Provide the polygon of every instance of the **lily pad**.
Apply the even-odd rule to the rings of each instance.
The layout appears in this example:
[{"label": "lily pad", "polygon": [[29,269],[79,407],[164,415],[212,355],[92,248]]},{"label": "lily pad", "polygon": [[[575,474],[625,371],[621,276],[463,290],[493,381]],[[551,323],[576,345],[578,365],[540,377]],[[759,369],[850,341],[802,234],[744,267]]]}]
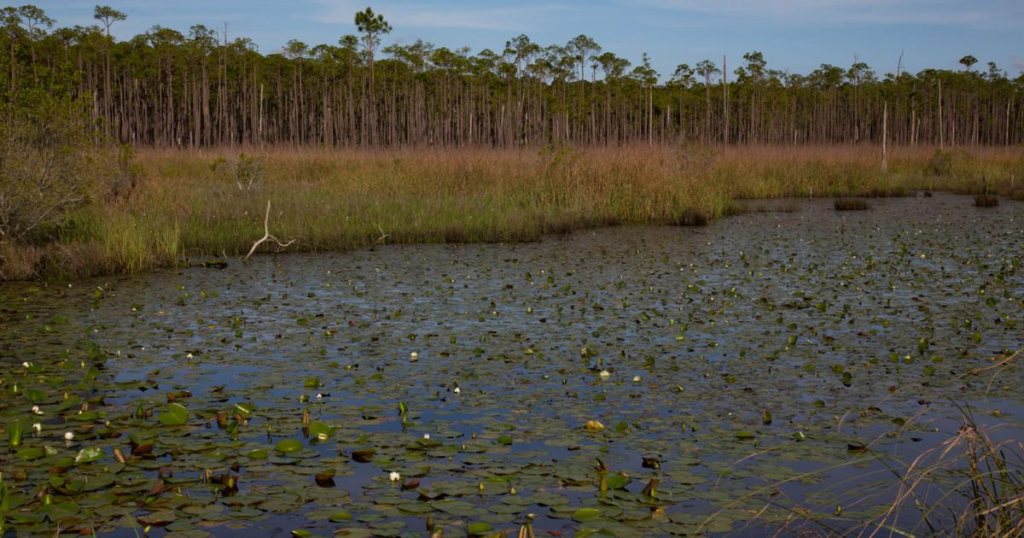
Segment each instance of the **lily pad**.
[{"label": "lily pad", "polygon": [[162,424],[169,426],[178,426],[186,424],[189,419],[189,412],[183,405],[176,403],[170,403],[159,413],[159,419]]},{"label": "lily pad", "polygon": [[294,439],[287,439],[277,442],[275,445],[275,450],[280,453],[291,453],[301,451],[303,448],[301,441]]}]

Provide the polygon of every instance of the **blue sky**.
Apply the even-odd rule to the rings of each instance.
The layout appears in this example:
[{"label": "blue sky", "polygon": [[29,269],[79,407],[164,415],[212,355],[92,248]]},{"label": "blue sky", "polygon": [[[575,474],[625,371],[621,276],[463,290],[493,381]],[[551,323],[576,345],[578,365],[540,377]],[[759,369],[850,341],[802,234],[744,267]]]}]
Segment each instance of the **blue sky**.
[{"label": "blue sky", "polygon": [[[971,53],[983,63],[993,61],[1013,77],[1024,71],[1024,0],[570,0],[501,2],[486,0],[191,0],[103,0],[130,15],[128,20],[112,28],[117,38],[127,38],[157,24],[185,31],[195,22],[217,27],[227,21],[230,35],[251,37],[264,53],[276,52],[288,39],[299,39],[309,44],[335,43],[342,34],[354,33],[353,12],[369,6],[386,17],[395,29],[384,42],[411,42],[418,38],[453,48],[469,45],[475,52],[487,47],[500,52],[507,39],[523,32],[540,44],[563,43],[582,32],[595,38],[604,48],[638,63],[643,52],[650,53],[654,66],[665,78],[678,64],[710,59],[720,65],[723,54],[728,56],[730,71],[740,65],[743,52],[761,50],[771,68],[806,73],[825,62],[848,67],[856,56],[880,73],[895,71],[897,59],[902,51],[904,68],[914,72],[926,68],[958,68],[957,59]],[[90,24],[94,0],[35,0],[59,25]]]}]

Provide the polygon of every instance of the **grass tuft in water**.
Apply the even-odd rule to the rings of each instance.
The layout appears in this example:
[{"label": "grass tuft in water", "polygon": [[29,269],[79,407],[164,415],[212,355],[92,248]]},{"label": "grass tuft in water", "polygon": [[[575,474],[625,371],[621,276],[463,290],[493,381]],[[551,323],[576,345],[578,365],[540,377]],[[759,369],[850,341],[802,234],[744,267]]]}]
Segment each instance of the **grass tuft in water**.
[{"label": "grass tuft in water", "polygon": [[984,193],[980,193],[975,195],[974,204],[976,207],[987,208],[994,207],[998,206],[999,202],[998,196],[991,194]]},{"label": "grass tuft in water", "polygon": [[865,199],[858,198],[838,198],[834,200],[834,208],[838,211],[861,211],[869,209],[869,207]]}]

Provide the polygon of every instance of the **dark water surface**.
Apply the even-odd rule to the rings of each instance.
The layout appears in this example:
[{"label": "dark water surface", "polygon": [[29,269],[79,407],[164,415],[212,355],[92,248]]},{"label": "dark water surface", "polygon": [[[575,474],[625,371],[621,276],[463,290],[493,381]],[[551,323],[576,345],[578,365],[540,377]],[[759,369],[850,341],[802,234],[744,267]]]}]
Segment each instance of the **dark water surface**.
[{"label": "dark water surface", "polygon": [[[188,269],[60,284],[0,284],[0,419],[6,431],[0,464],[12,504],[6,520],[9,533],[83,529],[132,536],[144,526],[190,534],[285,534],[298,528],[324,536],[346,528],[354,535],[422,535],[429,519],[451,537],[486,528],[514,531],[532,513],[537,532],[635,534],[754,533],[785,525],[839,531],[857,528],[883,513],[898,487],[897,475],[912,459],[957,434],[965,405],[996,442],[1024,438],[1024,377],[1019,361],[977,374],[1024,346],[1024,203],[1008,201],[994,209],[977,209],[966,196],[937,195],[933,198],[871,200],[870,211],[836,213],[828,200],[752,203],[762,208],[800,209],[747,214],[696,228],[625,227],[576,233],[530,244],[388,246],[342,254],[266,256],[222,270]],[[921,512],[910,506],[884,520],[907,532],[926,533]],[[21,448],[8,449],[7,436],[19,421],[26,427]],[[186,425],[175,425],[167,395],[189,412]],[[319,487],[315,475],[331,471],[334,487]],[[939,503],[943,490],[938,484],[920,499]],[[218,482],[225,475],[237,477],[237,492]],[[660,481],[654,496],[642,493],[651,478]],[[51,494],[49,506],[35,496],[43,488]],[[303,434],[303,409],[313,425]],[[584,429],[593,419],[604,431]],[[118,464],[115,447],[129,457]]]}]

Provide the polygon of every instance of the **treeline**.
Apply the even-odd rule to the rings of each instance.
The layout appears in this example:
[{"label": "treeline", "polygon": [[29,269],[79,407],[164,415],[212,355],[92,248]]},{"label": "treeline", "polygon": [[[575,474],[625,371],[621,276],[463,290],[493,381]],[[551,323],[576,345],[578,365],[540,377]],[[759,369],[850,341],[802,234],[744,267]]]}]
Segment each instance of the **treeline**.
[{"label": "treeline", "polygon": [[973,56],[962,58],[963,69],[879,74],[860,61],[847,68],[826,64],[804,76],[770,69],[760,52],[747,53],[730,74],[725,58],[681,65],[664,79],[652,67],[646,54],[636,67],[583,34],[562,45],[540,46],[525,36],[512,38],[501,51],[452,49],[423,42],[382,46],[391,25],[368,9],[355,15],[359,35],[344,35],[336,45],[310,45],[292,40],[279,52],[263,55],[249,38],[230,37],[227,27],[192,26],[187,33],[158,26],[125,42],[111,38],[110,28],[126,18],[124,14],[106,6],[95,7],[96,26],[57,28],[44,11],[32,5],[3,8],[0,18],[0,100],[12,107],[40,92],[80,101],[122,142],[165,147],[201,147],[232,145],[308,145],[372,147],[427,145],[509,147],[565,142],[580,145],[614,145],[638,143],[787,144],[881,143],[936,146],[1007,145],[1024,143],[1024,75],[1011,79],[993,63],[976,70]]}]

